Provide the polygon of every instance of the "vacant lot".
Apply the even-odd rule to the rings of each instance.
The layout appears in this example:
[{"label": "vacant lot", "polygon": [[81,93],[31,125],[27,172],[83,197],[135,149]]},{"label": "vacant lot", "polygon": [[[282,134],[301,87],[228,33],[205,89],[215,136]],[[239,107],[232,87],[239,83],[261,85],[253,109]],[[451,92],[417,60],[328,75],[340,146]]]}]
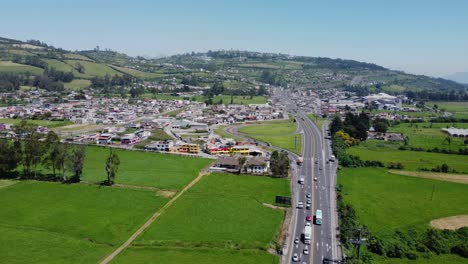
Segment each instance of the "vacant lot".
[{"label": "vacant lot", "polygon": [[424,168],[429,169],[439,166],[444,163],[448,165],[450,169],[454,169],[459,173],[468,173],[468,168],[467,157],[463,155],[454,155],[435,153],[408,151],[401,151],[397,149],[399,144],[390,143],[377,140],[369,140],[360,143],[360,145],[352,147],[347,150],[348,153],[359,156],[362,160],[375,160],[380,161],[387,165],[391,162],[401,162],[406,170],[419,170]]},{"label": "vacant lot", "polygon": [[[27,122],[35,125],[48,127],[49,128],[55,128],[65,126],[72,124],[74,124],[72,122],[67,120],[63,121],[56,121],[42,120],[38,120],[26,119]],[[18,124],[23,120],[18,118],[19,119],[0,119],[0,123],[5,123],[14,125]]]},{"label": "vacant lot", "polygon": [[[119,156],[121,163],[116,178],[116,183],[132,185],[158,187],[156,188],[176,190],[180,189],[196,177],[202,168],[206,167],[213,160],[191,157],[187,157],[168,154],[152,153],[137,151],[114,150]],[[109,148],[95,147],[88,147],[87,150],[84,171],[84,181],[93,182],[99,182],[106,179],[105,162],[106,158],[109,154]]]},{"label": "vacant lot", "polygon": [[221,263],[226,264],[269,264],[278,263],[278,257],[272,255],[264,251],[252,250],[232,250],[216,249],[198,248],[194,249],[180,248],[175,249],[161,248],[145,248],[133,247],[118,255],[112,263],[119,264],[129,264],[127,263],[142,264],[162,263],[185,264],[199,263],[208,264],[217,264]]},{"label": "vacant lot", "polygon": [[468,204],[465,200],[468,196],[468,185],[392,174],[383,169],[369,168],[360,168],[358,169],[344,169],[339,172],[338,182],[343,185],[344,195],[344,200],[354,206],[361,223],[367,225],[373,233],[379,236],[389,234],[398,229],[413,227],[419,229],[428,228],[431,220],[449,216],[468,214]]},{"label": "vacant lot", "polygon": [[240,128],[239,132],[251,137],[260,141],[267,142],[275,146],[292,151],[300,155],[301,153],[302,139],[302,135],[296,133],[297,127],[297,123],[293,122],[291,118],[288,120],[284,120],[261,122],[245,126]]},{"label": "vacant lot", "polygon": [[137,239],[136,245],[149,245],[165,247],[193,247],[238,248],[248,248],[263,249],[275,240],[283,219],[284,212],[265,207],[262,203],[275,204],[275,195],[290,195],[288,180],[261,177],[225,174],[211,174],[206,176],[190,190],[179,198],[142,236]]},{"label": "vacant lot", "polygon": [[1,244],[0,259],[5,263],[95,263],[106,254],[115,246],[121,243],[156,210],[166,203],[167,199],[156,196],[153,192],[141,190],[133,190],[105,187],[101,188],[82,184],[67,185],[58,183],[23,181],[0,189],[0,199],[2,203],[2,209],[0,213]]}]

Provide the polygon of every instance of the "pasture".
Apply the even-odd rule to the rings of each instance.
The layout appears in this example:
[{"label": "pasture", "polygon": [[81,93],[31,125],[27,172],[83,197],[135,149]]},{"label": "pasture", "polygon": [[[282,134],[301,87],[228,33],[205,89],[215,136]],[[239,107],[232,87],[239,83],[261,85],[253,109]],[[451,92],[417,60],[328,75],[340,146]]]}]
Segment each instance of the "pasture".
[{"label": "pasture", "polygon": [[[115,149],[120,159],[120,166],[115,181],[119,184],[154,187],[162,189],[179,190],[195,178],[201,170],[210,164],[213,160],[193,157],[182,156],[167,154],[143,152],[144,151],[128,151]],[[106,180],[105,161],[109,154],[109,148],[89,146],[87,149],[83,174],[83,181],[96,183]]]},{"label": "pasture", "polygon": [[162,263],[185,264],[199,263],[208,264],[216,264],[220,263],[227,264],[274,264],[278,263],[278,257],[266,252],[257,250],[232,250],[220,249],[198,248],[194,249],[186,248],[173,248],[175,249],[166,248],[131,247],[120,254],[116,258],[112,263],[115,264],[126,264],[130,263],[139,264]]},{"label": "pasture", "polygon": [[[48,127],[49,128],[56,128],[73,124],[72,122],[67,120],[63,121],[58,121],[42,120],[38,120],[26,119],[27,122],[35,125]],[[3,123],[15,125],[19,124],[22,120],[23,119],[16,118],[18,119],[13,119],[7,118],[9,119],[0,119],[0,123]]]},{"label": "pasture", "polygon": [[358,168],[356,169],[344,169],[339,172],[338,183],[343,186],[343,197],[344,201],[351,204],[356,210],[360,223],[368,226],[371,232],[379,236],[389,235],[397,229],[405,229],[411,227],[422,230],[428,227],[431,220],[444,217],[464,214],[468,214],[468,204],[466,200],[468,196],[468,185],[392,174],[382,168]]},{"label": "pasture", "polygon": [[28,65],[20,64],[9,61],[0,61],[0,73],[24,73],[28,72],[35,75],[39,75],[43,73],[43,69],[36,67]]},{"label": "pasture", "polygon": [[435,148],[451,150],[458,151],[458,149],[468,147],[468,146],[464,144],[464,140],[460,138],[453,137],[449,142],[447,139],[447,134],[440,129],[445,128],[453,127],[458,128],[468,128],[468,123],[433,123],[425,122],[423,123],[402,123],[398,125],[389,128],[389,132],[396,132],[404,134],[404,136],[408,137],[410,146],[423,148],[426,149],[431,149]]},{"label": "pasture", "polygon": [[425,104],[431,106],[436,105],[437,105],[438,109],[447,111],[452,113],[454,118],[468,118],[468,102],[429,102]]},{"label": "pasture", "polygon": [[0,198],[3,204],[0,214],[1,245],[0,258],[3,263],[95,263],[127,238],[154,212],[167,202],[165,198],[157,196],[151,191],[92,186],[84,184],[76,184],[70,185],[58,183],[27,181],[23,181],[0,189]]},{"label": "pasture", "polygon": [[64,83],[64,85],[65,89],[70,90],[81,90],[85,88],[87,88],[91,85],[91,81],[90,80],[82,79],[75,79],[68,83]]},{"label": "pasture", "polygon": [[244,126],[239,129],[239,132],[257,140],[270,143],[271,144],[278,147],[289,150],[298,154],[301,155],[302,138],[301,134],[296,133],[297,127],[297,123],[293,122],[291,118],[288,120],[283,120],[260,122]]},{"label": "pasture", "polygon": [[276,195],[290,196],[288,179],[278,179],[262,177],[213,173],[206,176],[177,200],[168,210],[164,212],[156,222],[138,238],[135,244],[139,246],[146,245],[165,247],[206,247],[246,249],[264,249],[271,243],[275,241],[284,216],[284,212],[266,207],[262,203],[274,204]]},{"label": "pasture", "polygon": [[393,162],[399,162],[403,164],[405,170],[413,170],[430,169],[443,164],[444,163],[448,165],[450,169],[454,169],[459,173],[468,173],[468,168],[467,157],[464,155],[459,155],[410,151],[406,151],[398,150],[399,143],[386,142],[377,140],[367,140],[356,146],[351,147],[346,151],[350,154],[358,156],[363,160],[375,160],[383,162],[386,166]]}]

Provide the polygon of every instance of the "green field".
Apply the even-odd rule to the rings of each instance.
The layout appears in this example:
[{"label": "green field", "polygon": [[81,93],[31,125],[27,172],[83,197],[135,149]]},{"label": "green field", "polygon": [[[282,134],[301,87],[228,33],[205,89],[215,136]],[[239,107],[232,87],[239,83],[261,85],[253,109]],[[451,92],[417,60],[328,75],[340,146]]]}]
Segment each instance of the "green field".
[{"label": "green field", "polygon": [[468,196],[468,185],[392,174],[383,169],[371,168],[360,168],[358,169],[344,169],[339,172],[338,183],[343,185],[344,201],[351,204],[356,210],[360,222],[368,226],[373,233],[379,236],[389,235],[397,229],[405,229],[411,227],[418,229],[425,229],[431,220],[444,217],[464,214],[468,214],[468,204],[465,200]]},{"label": "green field", "polygon": [[[200,170],[207,166],[213,160],[191,157],[187,157],[168,154],[150,153],[139,151],[133,151],[115,150],[119,157],[121,162],[119,170],[116,177],[116,183],[140,186],[146,186],[155,187],[163,189],[179,190],[197,176]],[[105,161],[109,153],[109,148],[95,147],[88,147],[87,150],[83,176],[83,180],[89,182],[99,182],[106,180]]]},{"label": "green field", "polygon": [[[26,119],[27,122],[35,125],[48,127],[49,128],[55,128],[65,126],[72,124],[74,124],[72,122],[67,120],[63,121],[56,121],[42,120],[38,120]],[[23,120],[18,118],[19,119],[0,119],[0,123],[5,123],[14,125],[18,124]]]},{"label": "green field", "polygon": [[65,89],[70,90],[81,90],[85,88],[87,88],[91,85],[91,81],[84,79],[75,79],[68,83],[64,83],[64,85]]},{"label": "green field", "polygon": [[1,72],[18,73],[24,73],[28,72],[35,75],[39,75],[43,73],[43,69],[36,67],[28,65],[20,64],[9,61],[0,61],[0,74]]},{"label": "green field", "polygon": [[[241,104],[245,105],[252,104],[264,104],[267,102],[267,98],[263,96],[253,96],[251,99],[250,96],[233,96],[233,104]],[[225,104],[230,104],[231,102],[231,96],[229,95],[222,95],[218,96],[214,96],[212,99],[213,103],[218,103],[222,100],[224,105]],[[203,102],[207,99],[203,96],[195,96],[195,100],[201,102]]]},{"label": "green field", "polygon": [[411,170],[430,169],[445,163],[449,165],[450,169],[454,169],[460,173],[468,173],[468,168],[467,157],[463,155],[459,155],[410,151],[404,151],[398,150],[399,143],[386,142],[377,140],[368,140],[360,143],[358,146],[354,146],[346,150],[350,154],[359,156],[363,160],[375,160],[380,161],[387,165],[391,162],[401,162],[406,170]]},{"label": "green field", "polygon": [[0,213],[0,243],[2,247],[0,258],[3,263],[94,263],[112,251],[112,247],[119,245],[125,240],[148,218],[168,200],[159,196],[150,191],[91,186],[83,184],[70,185],[58,183],[23,181],[0,189],[0,198],[2,202],[2,209]]},{"label": "green field", "polygon": [[66,60],[65,60],[66,64],[75,67],[76,64],[79,63],[84,66],[85,70],[85,74],[77,74],[77,77],[82,78],[89,79],[95,76],[103,77],[107,74],[111,76],[118,75],[122,75],[121,73],[104,64],[101,64],[89,61]]},{"label": "green field", "polygon": [[447,111],[453,113],[453,117],[458,118],[468,118],[468,102],[427,102],[426,105],[430,106],[437,105],[439,109]]},{"label": "green field", "polygon": [[466,264],[467,261],[466,258],[461,257],[456,255],[435,255],[430,258],[420,258],[416,260],[403,259],[391,258],[375,257],[375,263],[384,264],[448,264],[446,263],[455,264]]},{"label": "green field", "polygon": [[468,128],[468,123],[432,123],[427,122],[423,123],[402,123],[396,126],[389,128],[389,132],[396,132],[401,133],[405,136],[409,138],[409,145],[415,147],[420,147],[426,149],[431,149],[435,148],[452,150],[457,151],[461,148],[468,147],[466,144],[465,146],[463,139],[454,137],[451,139],[450,143],[446,140],[447,134],[442,131],[441,128],[453,127],[460,128]]},{"label": "green field", "polygon": [[131,247],[120,254],[116,258],[112,263],[119,264],[127,264],[131,263],[138,264],[157,264],[161,263],[186,264],[198,263],[209,264],[216,264],[220,263],[227,264],[278,264],[278,257],[266,252],[255,250],[228,250],[218,249],[198,248],[194,249],[180,248],[177,249],[159,248]]},{"label": "green field", "polygon": [[233,139],[237,141],[243,141],[243,139],[234,135],[228,133],[223,130],[228,127],[230,126],[228,125],[222,125],[212,130],[216,133],[216,134],[220,136],[225,138],[229,138]]},{"label": "green field", "polygon": [[262,203],[275,204],[275,195],[290,195],[288,179],[283,179],[215,173],[206,176],[173,204],[142,236],[137,239],[136,245],[170,246],[232,248],[250,248],[263,249],[275,240],[282,221],[284,212],[265,207]]},{"label": "green field", "polygon": [[298,154],[301,155],[302,135],[296,133],[297,127],[297,123],[293,122],[291,118],[290,120],[266,121],[244,126],[239,129],[239,132],[257,140],[270,143],[271,144],[278,147],[289,150]]},{"label": "green field", "polygon": [[313,121],[319,129],[320,130],[322,130],[323,126],[327,120],[326,118],[318,117],[317,117],[313,114],[309,114],[307,115],[309,119]]},{"label": "green field", "polygon": [[150,80],[163,78],[165,75],[161,73],[155,73],[139,71],[139,70],[122,67],[121,67],[113,65],[110,67],[120,72],[122,72],[133,76],[140,79]]}]

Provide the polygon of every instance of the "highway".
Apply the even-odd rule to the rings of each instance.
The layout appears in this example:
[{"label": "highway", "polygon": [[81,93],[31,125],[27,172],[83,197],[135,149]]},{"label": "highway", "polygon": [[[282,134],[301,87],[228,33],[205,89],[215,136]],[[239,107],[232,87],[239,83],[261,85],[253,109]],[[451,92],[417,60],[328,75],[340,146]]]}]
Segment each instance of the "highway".
[{"label": "highway", "polygon": [[[324,133],[318,129],[316,125],[291,101],[289,94],[283,93],[280,97],[284,99],[288,110],[296,119],[303,133],[303,156],[304,162],[302,166],[298,166],[293,178],[293,194],[294,208],[300,200],[306,205],[306,193],[312,193],[312,205],[309,210],[304,206],[302,209],[296,208],[296,213],[293,217],[293,221],[291,229],[292,235],[288,236],[285,256],[282,263],[294,263],[292,256],[297,253],[299,259],[298,263],[331,263],[341,261],[341,254],[337,237],[338,224],[336,206],[336,175],[337,161],[333,162],[329,161],[332,154],[331,151],[330,142],[324,138]],[[312,216],[312,240],[310,245],[306,245],[301,238],[306,224],[306,215]],[[317,209],[321,209],[323,220],[321,226],[314,223],[314,216]],[[302,174],[305,178],[304,184],[299,184],[298,179]],[[304,248],[308,248],[310,253],[308,255],[304,254]],[[300,242],[297,244],[293,243],[295,238],[299,238]]]}]

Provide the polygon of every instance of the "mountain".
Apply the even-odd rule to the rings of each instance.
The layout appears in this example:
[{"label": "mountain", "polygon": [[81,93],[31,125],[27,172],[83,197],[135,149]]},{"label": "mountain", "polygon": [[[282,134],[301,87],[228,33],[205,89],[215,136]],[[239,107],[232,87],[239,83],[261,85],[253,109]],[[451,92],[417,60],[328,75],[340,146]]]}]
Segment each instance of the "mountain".
[{"label": "mountain", "polygon": [[[118,78],[131,78],[142,81],[153,81],[169,88],[179,83],[195,86],[210,87],[217,83],[222,84],[227,89],[250,91],[266,84],[292,88],[300,87],[325,93],[331,89],[352,91],[360,95],[376,92],[384,92],[392,94],[406,94],[409,98],[428,100],[459,100],[468,99],[467,86],[445,79],[411,74],[387,69],[379,65],[352,60],[317,57],[295,56],[284,54],[231,50],[222,50],[199,53],[192,52],[160,58],[134,57],[107,49],[102,50],[98,49],[78,51],[70,51],[54,47],[38,40],[23,41],[4,38],[0,38],[0,73],[8,73],[20,76],[23,83],[36,86],[37,81],[31,82],[34,78],[45,87],[49,81],[64,82],[64,88],[77,90],[90,87],[97,78],[107,78],[106,83],[123,83]],[[44,81],[42,75],[49,75]],[[100,82],[102,87],[107,86]]]},{"label": "mountain", "polygon": [[453,81],[464,84],[468,84],[468,72],[457,72],[444,77],[446,79],[452,80]]}]

